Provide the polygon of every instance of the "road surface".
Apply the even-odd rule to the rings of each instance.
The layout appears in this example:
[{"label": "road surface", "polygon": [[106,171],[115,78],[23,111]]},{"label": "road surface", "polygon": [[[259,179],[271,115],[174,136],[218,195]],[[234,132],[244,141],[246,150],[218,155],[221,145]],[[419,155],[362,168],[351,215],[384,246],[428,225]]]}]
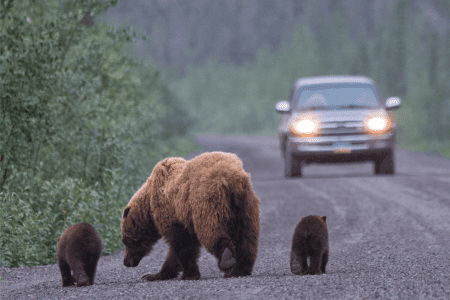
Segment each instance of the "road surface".
[{"label": "road surface", "polygon": [[[204,151],[224,151],[236,153],[243,161],[245,170],[250,173],[254,190],[261,200],[261,228],[258,255],[252,276],[241,278],[224,279],[218,269],[215,258],[203,249],[199,261],[201,279],[197,281],[183,281],[179,278],[163,282],[140,282],[141,276],[149,271],[153,273],[158,272],[169,250],[163,241],[158,242],[151,254],[143,259],[137,268],[126,268],[123,264],[124,250],[99,260],[95,286],[62,288],[60,274],[56,265],[7,269],[0,269],[4,282],[0,283],[0,299],[363,299],[427,299],[431,298],[450,299],[450,161],[438,155],[419,153],[403,150],[396,150],[396,176],[374,176],[372,163],[337,165],[311,165],[306,167],[302,178],[285,179],[278,141],[275,137],[222,136],[199,136],[196,141],[204,147]],[[327,216],[330,242],[330,256],[326,275],[300,276],[292,274],[289,269],[289,259],[292,235],[295,227],[302,217],[311,214]],[[192,158],[201,153],[191,153],[187,158]]]}]

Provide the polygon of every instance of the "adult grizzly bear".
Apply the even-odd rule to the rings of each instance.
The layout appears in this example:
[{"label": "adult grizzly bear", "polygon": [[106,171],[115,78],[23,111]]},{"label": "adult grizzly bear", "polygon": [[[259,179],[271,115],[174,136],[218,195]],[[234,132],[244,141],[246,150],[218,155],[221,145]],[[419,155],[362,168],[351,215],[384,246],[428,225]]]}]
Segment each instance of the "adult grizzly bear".
[{"label": "adult grizzly bear", "polygon": [[256,258],[259,234],[259,199],[252,190],[250,175],[243,170],[241,161],[235,154],[220,152],[209,152],[200,155],[189,161],[182,158],[169,157],[156,164],[149,178],[135,194],[124,209],[122,223],[122,241],[126,247],[124,265],[128,267],[136,267],[142,258],[150,253],[152,246],[163,236],[169,246],[169,253],[159,273],[152,275],[148,274],[142,277],[148,281],[172,279],[177,277],[181,270],[183,280],[193,280],[201,278],[197,263],[201,245],[218,259],[218,267],[224,273],[224,277],[234,277],[250,275]]},{"label": "adult grizzly bear", "polygon": [[[62,236],[58,238],[57,249],[57,258],[62,278],[62,282],[63,288],[74,284],[75,280],[77,287],[89,285],[93,285],[98,261],[103,251],[103,246],[101,238],[92,225],[84,222],[67,227]],[[71,271],[73,272],[73,276],[71,275]]]},{"label": "adult grizzly bear", "polygon": [[[326,216],[319,216],[312,215],[305,217],[303,217],[296,227],[293,237],[292,244],[290,262],[290,268],[292,273],[300,275],[318,275],[324,273],[329,256],[328,233],[326,221]],[[307,257],[310,256],[310,266],[307,265]]]}]

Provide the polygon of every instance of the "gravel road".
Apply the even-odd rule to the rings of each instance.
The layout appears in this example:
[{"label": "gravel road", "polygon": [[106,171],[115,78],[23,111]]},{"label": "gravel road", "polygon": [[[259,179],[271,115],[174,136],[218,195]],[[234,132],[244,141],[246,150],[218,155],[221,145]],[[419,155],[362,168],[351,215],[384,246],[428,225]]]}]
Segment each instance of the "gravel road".
[{"label": "gravel road", "polygon": [[[158,272],[167,254],[168,248],[163,241],[158,242],[151,254],[143,259],[137,268],[126,268],[123,264],[124,250],[100,258],[94,286],[78,288],[74,287],[63,288],[57,265],[0,269],[4,282],[0,282],[0,298],[5,299],[300,299],[450,299],[450,260],[448,253],[450,246],[450,161],[440,156],[400,150],[396,151],[397,172],[395,176],[373,176],[372,163],[337,165],[313,165],[305,167],[303,178],[287,179],[283,178],[283,167],[277,138],[271,137],[220,136],[199,136],[196,141],[203,146],[205,151],[219,150],[236,153],[244,163],[244,169],[251,174],[253,186],[261,201],[261,227],[258,256],[252,276],[241,278],[224,279],[217,267],[215,258],[203,249],[199,261],[201,279],[197,281],[184,281],[178,279],[161,282],[140,282],[141,276],[149,271],[153,273]],[[291,241],[295,226],[302,217],[310,214],[327,215],[330,243],[330,256],[326,274],[313,276],[296,276],[289,271],[289,260]],[[201,153],[192,153],[187,158],[192,158]]]}]

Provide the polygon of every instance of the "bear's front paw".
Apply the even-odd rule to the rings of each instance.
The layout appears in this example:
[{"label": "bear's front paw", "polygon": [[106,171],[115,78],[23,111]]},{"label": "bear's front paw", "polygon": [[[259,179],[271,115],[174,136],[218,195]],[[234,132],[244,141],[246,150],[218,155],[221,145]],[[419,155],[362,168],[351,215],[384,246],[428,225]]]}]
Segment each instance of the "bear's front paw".
[{"label": "bear's front paw", "polygon": [[74,286],[75,284],[73,279],[71,275],[70,279],[66,279],[65,281],[64,278],[62,283],[63,287]]},{"label": "bear's front paw", "polygon": [[200,273],[195,273],[197,274],[183,274],[181,279],[184,280],[196,280],[200,279]]},{"label": "bear's front paw", "polygon": [[155,274],[147,274],[141,277],[143,278],[140,279],[145,279],[147,281],[153,281],[162,280],[162,279],[159,273]]},{"label": "bear's front paw", "polygon": [[319,270],[309,270],[304,273],[306,275],[320,275],[323,273]]},{"label": "bear's front paw", "polygon": [[176,278],[178,275],[178,273],[170,274],[172,273],[162,273],[160,272],[156,274],[149,274],[142,276],[143,277],[140,279],[144,279],[148,281],[149,281],[168,280]]}]

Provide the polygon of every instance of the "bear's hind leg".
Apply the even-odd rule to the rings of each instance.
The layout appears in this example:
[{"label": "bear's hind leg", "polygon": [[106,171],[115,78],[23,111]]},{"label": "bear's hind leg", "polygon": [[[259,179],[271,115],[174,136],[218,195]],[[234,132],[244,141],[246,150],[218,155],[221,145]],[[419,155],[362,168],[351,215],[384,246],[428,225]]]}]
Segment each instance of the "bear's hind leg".
[{"label": "bear's hind leg", "polygon": [[311,256],[310,259],[310,264],[307,273],[309,275],[319,275],[322,273],[320,269],[321,265],[322,254],[320,253],[321,254]]},{"label": "bear's hind leg", "polygon": [[89,279],[89,285],[93,285],[94,283],[97,265],[98,264],[99,256],[94,254],[89,254],[86,260],[85,267],[85,272]]},{"label": "bear's hind leg", "polygon": [[225,274],[224,278],[235,277],[248,276],[252,274],[253,267],[257,256],[258,241],[259,233],[259,218],[255,219],[250,218],[249,215],[257,214],[251,212],[246,213],[240,212],[229,224],[228,231],[235,246],[236,262],[234,266]]},{"label": "bear's hind leg", "polygon": [[326,250],[323,255],[322,257],[322,261],[321,268],[322,273],[326,273],[326,270],[325,272],[327,261],[328,263],[329,252],[330,251]]},{"label": "bear's hind leg", "polygon": [[84,263],[78,260],[77,261],[73,260],[71,260],[75,262],[71,263],[73,267],[73,278],[76,283],[77,287],[85,286],[89,285],[89,279],[85,271]]},{"label": "bear's hind leg", "polygon": [[252,253],[253,251],[247,248],[241,244],[236,244],[236,262],[233,266],[229,271],[225,273],[224,278],[236,277],[247,276],[251,275],[256,256],[256,253]]},{"label": "bear's hind leg", "polygon": [[[204,246],[208,252],[215,256],[218,260],[218,267],[223,272],[230,272],[230,271],[236,263],[236,256],[235,247],[229,235],[223,227],[223,220],[220,221],[213,219],[213,221],[209,220],[203,216],[199,215],[197,216],[193,216],[194,221],[194,227],[198,237],[200,244]],[[215,211],[212,207],[210,211]]]},{"label": "bear's hind leg", "polygon": [[293,274],[299,275],[302,273],[302,269],[301,265],[297,256],[294,252],[294,250],[291,250],[290,261],[290,269]]},{"label": "bear's hind leg", "polygon": [[218,259],[218,266],[221,271],[227,273],[231,272],[236,263],[236,253],[235,248],[233,244],[229,238],[222,238],[217,241],[212,249],[206,249],[211,253]]},{"label": "bear's hind leg", "polygon": [[59,260],[58,263],[62,278],[62,283],[63,287],[74,285],[73,277],[72,277],[70,268],[69,264],[65,261],[63,260]]},{"label": "bear's hind leg", "polygon": [[301,273],[302,275],[306,275],[308,272],[308,266],[307,257],[308,259],[307,255],[304,254],[300,256],[301,266]]}]

